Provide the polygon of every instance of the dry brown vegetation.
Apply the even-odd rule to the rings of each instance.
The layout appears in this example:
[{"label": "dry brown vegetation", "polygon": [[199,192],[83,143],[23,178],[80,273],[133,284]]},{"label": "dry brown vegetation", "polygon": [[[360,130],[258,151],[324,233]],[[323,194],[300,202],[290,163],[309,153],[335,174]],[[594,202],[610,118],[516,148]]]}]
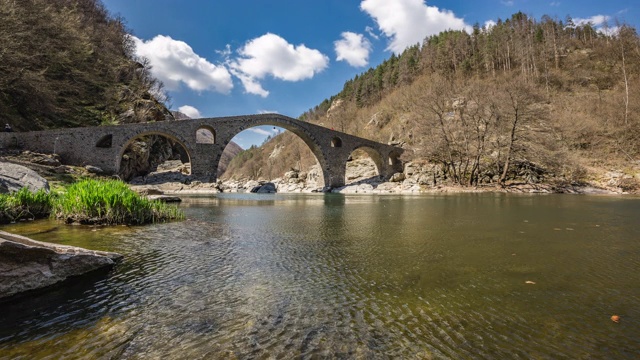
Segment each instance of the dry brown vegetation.
[{"label": "dry brown vegetation", "polygon": [[103,123],[162,120],[168,112],[161,103],[166,100],[162,95],[161,84],[150,75],[148,63],[134,59],[132,42],[121,19],[110,16],[100,0],[0,0],[0,121],[11,124],[14,129],[22,131],[58,127],[97,125]]},{"label": "dry brown vegetation", "polygon": [[[508,181],[580,183],[599,171],[614,167],[623,168],[640,157],[640,39],[634,28],[623,24],[612,24],[608,35],[598,31],[590,24],[575,25],[569,17],[563,22],[545,15],[540,21],[518,13],[490,28],[475,27],[473,32],[449,31],[431,37],[346,82],[342,91],[302,115],[300,119],[380,141],[401,143],[407,150],[405,160],[427,160],[441,165],[452,182],[462,185],[485,183],[503,184]],[[273,145],[269,142],[261,149],[252,149],[251,167],[262,171],[294,167],[289,151],[304,154],[314,162],[311,153],[286,148],[281,151],[277,167],[267,161]],[[246,176],[256,175],[241,164],[233,164],[235,171]]]}]

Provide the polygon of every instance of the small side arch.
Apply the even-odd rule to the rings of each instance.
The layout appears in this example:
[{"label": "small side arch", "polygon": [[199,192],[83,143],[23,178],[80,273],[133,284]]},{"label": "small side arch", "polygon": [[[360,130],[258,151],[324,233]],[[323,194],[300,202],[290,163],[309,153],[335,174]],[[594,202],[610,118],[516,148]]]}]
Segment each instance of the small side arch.
[{"label": "small side arch", "polygon": [[[364,145],[354,148],[349,155],[349,157],[345,163],[344,184],[350,184],[361,181],[365,179],[371,179],[377,177],[384,176],[385,163],[382,155],[378,150],[368,146]],[[357,169],[357,172],[352,172]]]},{"label": "small side arch", "polygon": [[111,134],[107,134],[109,135],[105,135],[96,143],[96,147],[101,148],[111,148],[113,143],[113,135]]},{"label": "small side arch", "polygon": [[400,153],[394,150],[389,153],[387,159],[388,157],[388,166],[392,169],[397,172],[401,172],[402,170],[402,162],[400,159]]},{"label": "small side arch", "polygon": [[216,141],[215,134],[216,136],[215,131],[212,127],[204,125],[201,125],[197,130],[195,134],[196,142],[196,144],[215,144],[215,139]]},{"label": "small side arch", "polygon": [[335,136],[331,141],[331,147],[338,148],[338,147],[342,147],[342,141],[339,137]]}]

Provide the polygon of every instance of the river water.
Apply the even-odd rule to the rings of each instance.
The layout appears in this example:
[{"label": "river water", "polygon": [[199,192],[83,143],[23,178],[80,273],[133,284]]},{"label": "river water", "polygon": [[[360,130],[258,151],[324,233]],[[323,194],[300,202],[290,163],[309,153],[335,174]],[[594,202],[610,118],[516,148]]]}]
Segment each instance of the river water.
[{"label": "river water", "polygon": [[[97,228],[60,225],[49,220],[1,227],[40,240],[124,253],[125,259],[110,272],[14,303],[0,305],[0,359],[87,359],[334,358],[575,359],[579,358],[640,359],[640,198],[563,195],[540,195],[470,194],[410,196],[279,195],[237,194],[186,198],[182,204],[189,221],[140,227]],[[609,320],[613,314],[621,316],[619,324]]]}]

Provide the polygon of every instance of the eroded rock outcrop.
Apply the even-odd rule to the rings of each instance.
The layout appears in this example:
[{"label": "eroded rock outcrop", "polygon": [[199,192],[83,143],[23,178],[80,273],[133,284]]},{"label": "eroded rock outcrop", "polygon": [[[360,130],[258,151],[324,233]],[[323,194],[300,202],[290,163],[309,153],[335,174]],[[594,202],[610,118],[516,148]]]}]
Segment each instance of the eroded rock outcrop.
[{"label": "eroded rock outcrop", "polygon": [[115,253],[89,250],[77,247],[58,245],[36,241],[26,237],[0,231],[0,300],[23,292],[47,287],[63,281],[71,277],[82,275],[103,268],[113,266],[115,262],[121,259],[122,255]]}]

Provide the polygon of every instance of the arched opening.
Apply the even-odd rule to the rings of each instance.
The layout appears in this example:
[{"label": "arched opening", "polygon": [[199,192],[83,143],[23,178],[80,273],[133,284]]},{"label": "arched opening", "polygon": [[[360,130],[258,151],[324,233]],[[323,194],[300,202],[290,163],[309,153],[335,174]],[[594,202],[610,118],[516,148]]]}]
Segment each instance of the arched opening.
[{"label": "arched opening", "polygon": [[399,153],[395,151],[391,151],[388,156],[388,165],[396,172],[402,172],[402,163],[400,160],[400,155]]},{"label": "arched opening", "polygon": [[278,192],[301,192],[317,190],[324,187],[324,178],[323,171],[317,156],[311,148],[310,138],[304,139],[304,135],[297,134],[297,129],[287,130],[275,124],[249,127],[243,129],[227,142],[218,165],[218,178],[223,181],[222,191],[233,192],[250,191],[253,187],[270,183],[276,187]]},{"label": "arched opening", "polygon": [[123,149],[120,161],[118,174],[123,180],[128,181],[134,184],[150,184],[166,182],[184,182],[187,176],[191,175],[190,157],[189,152],[182,142],[175,137],[168,134],[151,133],[153,134],[141,134],[129,140]]},{"label": "arched opening", "polygon": [[356,183],[357,184],[362,183],[379,182],[382,180],[380,171],[382,163],[380,154],[372,148],[366,147],[361,147],[354,150],[350,155],[348,160],[347,160],[345,172],[345,184],[347,185]]},{"label": "arched opening", "polygon": [[199,144],[214,144],[215,142],[215,131],[213,128],[206,126],[201,126],[196,132],[195,137],[196,135],[196,143]]},{"label": "arched opening", "polygon": [[342,147],[342,140],[338,137],[334,137],[331,142],[331,146],[334,147]]},{"label": "arched opening", "polygon": [[104,136],[97,142],[96,147],[101,148],[112,148],[113,136],[112,134],[109,134]]}]

